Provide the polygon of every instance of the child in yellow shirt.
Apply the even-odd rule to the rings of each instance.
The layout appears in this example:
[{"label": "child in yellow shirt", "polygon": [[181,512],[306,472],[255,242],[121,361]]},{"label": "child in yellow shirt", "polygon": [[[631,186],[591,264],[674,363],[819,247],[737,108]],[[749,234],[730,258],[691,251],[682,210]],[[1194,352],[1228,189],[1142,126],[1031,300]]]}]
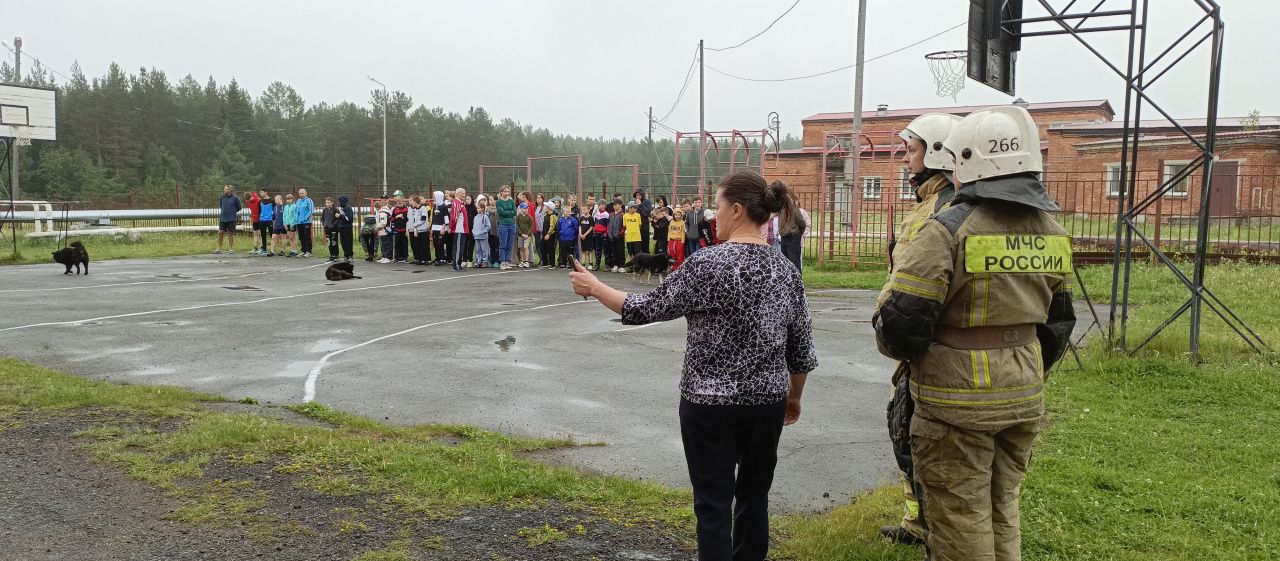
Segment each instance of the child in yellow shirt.
[{"label": "child in yellow shirt", "polygon": [[635,202],[627,204],[626,213],[623,217],[624,233],[624,237],[628,253],[632,262],[637,254],[641,252],[641,245],[642,238],[641,229],[642,217],[638,211]]}]

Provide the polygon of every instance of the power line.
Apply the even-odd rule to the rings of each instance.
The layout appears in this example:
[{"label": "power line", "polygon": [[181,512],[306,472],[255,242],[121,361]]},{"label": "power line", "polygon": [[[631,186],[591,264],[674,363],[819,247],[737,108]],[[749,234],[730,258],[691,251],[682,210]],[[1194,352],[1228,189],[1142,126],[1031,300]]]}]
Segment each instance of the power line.
[{"label": "power line", "polygon": [[681,132],[676,129],[670,126],[660,122],[655,121],[654,124],[664,130],[671,133],[676,133]]},{"label": "power line", "polygon": [[[40,57],[28,50],[24,49],[23,53],[33,59],[38,66],[62,78],[68,82],[72,82],[72,79],[54,68],[43,63]],[[12,54],[16,54],[16,52],[6,41],[0,41],[0,45],[3,45]]]},{"label": "power line", "polygon": [[798,4],[800,0],[796,0],[789,8],[776,18],[766,27],[761,31],[737,44],[729,47],[719,48],[713,48],[707,47],[704,49],[719,52],[730,50],[740,47],[762,35],[775,25],[779,21],[794,9]]},{"label": "power line", "polygon": [[676,97],[676,101],[671,104],[671,109],[667,109],[667,114],[662,115],[662,118],[655,120],[655,123],[659,123],[670,118],[672,113],[676,113],[677,106],[680,106],[680,100],[684,99],[686,90],[689,90],[689,83],[694,77],[694,68],[698,68],[698,49],[694,49],[694,60],[689,60],[689,69],[685,74],[685,85],[680,87],[680,92]]},{"label": "power line", "polygon": [[[709,65],[705,67],[724,76],[740,80],[752,82],[783,82],[807,79],[822,76],[855,68],[857,63],[852,64],[817,73],[801,76],[782,78],[753,78],[734,75]],[[968,24],[967,20],[950,28],[905,46],[883,54],[866,59],[863,63],[874,61],[892,55],[921,44]]]}]

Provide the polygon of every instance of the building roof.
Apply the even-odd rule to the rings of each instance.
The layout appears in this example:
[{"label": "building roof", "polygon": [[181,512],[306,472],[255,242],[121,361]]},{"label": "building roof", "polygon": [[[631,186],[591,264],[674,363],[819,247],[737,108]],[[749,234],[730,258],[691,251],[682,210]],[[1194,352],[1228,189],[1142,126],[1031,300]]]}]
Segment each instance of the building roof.
[{"label": "building roof", "polygon": [[[948,113],[963,116],[973,112],[993,106],[994,105],[975,105],[971,106],[958,106],[923,108],[890,109],[882,114],[876,110],[862,111],[863,120],[912,118],[929,113]],[[1029,103],[1026,107],[1032,113],[1046,111],[1077,109],[1102,109],[1114,117],[1114,111],[1107,99],[1094,100],[1063,101],[1059,102]],[[854,112],[839,112],[835,113],[821,113],[802,119],[801,123],[827,121],[851,121],[854,117]]]},{"label": "building roof", "polygon": [[810,147],[804,147],[797,149],[787,149],[778,151],[777,154],[781,156],[803,155],[808,154],[819,154],[823,151],[821,147],[814,146]]},{"label": "building roof", "polygon": [[[796,149],[791,149],[779,150],[776,154],[783,157],[812,155],[819,156],[823,153],[823,148],[819,146],[809,146]],[[902,148],[902,144],[895,144],[878,147],[876,151],[895,150]],[[1048,140],[1042,140],[1040,144],[1042,151],[1048,149],[1049,145]],[[870,148],[870,145],[863,145],[863,149]],[[844,152],[840,149],[838,152]]]},{"label": "building roof", "polygon": [[[1064,123],[1050,125],[1051,130],[1077,132],[1107,132],[1120,131],[1124,129],[1124,121],[1111,121],[1107,122],[1081,123]],[[1238,129],[1254,123],[1248,123],[1250,117],[1218,117],[1217,126],[1221,129]],[[1144,130],[1163,129],[1176,130],[1172,122],[1165,119],[1139,120],[1139,126]],[[1280,116],[1260,116],[1257,123],[1257,127],[1263,129],[1280,128]],[[1204,129],[1208,123],[1206,118],[1177,119],[1182,127],[1189,129]]]},{"label": "building roof", "polygon": [[[1266,139],[1280,139],[1280,129],[1265,129],[1261,130],[1221,132],[1215,135],[1217,140],[1240,140],[1253,138]],[[1144,135],[1140,137],[1140,143],[1174,142],[1178,141],[1187,142],[1187,136],[1179,135],[1166,135],[1152,136]],[[1116,137],[1106,139],[1073,144],[1078,148],[1084,148],[1110,145],[1112,144],[1119,145],[1123,139]],[[1193,135],[1198,139],[1205,139],[1205,134]]]}]

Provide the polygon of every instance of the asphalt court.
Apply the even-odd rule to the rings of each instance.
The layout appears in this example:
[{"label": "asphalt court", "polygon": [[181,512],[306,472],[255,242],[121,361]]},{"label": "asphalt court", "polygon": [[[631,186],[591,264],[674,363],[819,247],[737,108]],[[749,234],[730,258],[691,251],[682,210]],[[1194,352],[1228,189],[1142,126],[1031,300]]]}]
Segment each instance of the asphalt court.
[{"label": "asphalt court", "polygon": [[[212,255],[94,262],[90,276],[62,275],[59,264],[0,267],[0,353],[92,378],[134,383],[174,385],[235,399],[250,397],[264,403],[298,403],[309,397],[338,409],[400,424],[461,423],[523,435],[560,436],[607,444],[553,452],[546,460],[681,487],[688,486],[677,418],[678,384],[685,340],[685,320],[639,327],[623,326],[609,310],[572,294],[565,271],[474,269],[461,274],[442,267],[356,263],[357,281],[326,282],[321,260]],[[861,491],[894,481],[896,475],[884,424],[891,362],[877,354],[869,322],[875,294],[865,290],[814,290],[808,295],[820,366],[808,379],[800,422],[784,430],[772,497],[780,511],[809,511],[844,503]],[[601,273],[606,283],[632,292],[652,289],[622,274]]]}]

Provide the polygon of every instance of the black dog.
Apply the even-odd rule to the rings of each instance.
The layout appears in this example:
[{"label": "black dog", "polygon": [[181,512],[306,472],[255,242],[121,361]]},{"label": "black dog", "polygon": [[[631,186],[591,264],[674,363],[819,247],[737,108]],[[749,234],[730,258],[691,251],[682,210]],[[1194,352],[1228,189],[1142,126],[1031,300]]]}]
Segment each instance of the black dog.
[{"label": "black dog", "polygon": [[354,270],[353,264],[349,262],[338,262],[329,266],[326,270],[325,275],[328,280],[333,281],[356,279],[362,278],[353,274]]},{"label": "black dog", "polygon": [[65,274],[70,274],[73,264],[76,269],[76,274],[80,274],[82,264],[84,269],[83,274],[88,275],[89,258],[88,254],[81,242],[75,240],[66,247],[51,253],[55,262],[65,265],[66,269]]},{"label": "black dog", "polygon": [[639,253],[634,256],[632,260],[626,263],[625,267],[632,271],[635,280],[639,280],[641,273],[645,273],[645,280],[641,282],[646,285],[653,275],[657,275],[660,284],[663,278],[675,261],[670,255],[660,254]]}]

